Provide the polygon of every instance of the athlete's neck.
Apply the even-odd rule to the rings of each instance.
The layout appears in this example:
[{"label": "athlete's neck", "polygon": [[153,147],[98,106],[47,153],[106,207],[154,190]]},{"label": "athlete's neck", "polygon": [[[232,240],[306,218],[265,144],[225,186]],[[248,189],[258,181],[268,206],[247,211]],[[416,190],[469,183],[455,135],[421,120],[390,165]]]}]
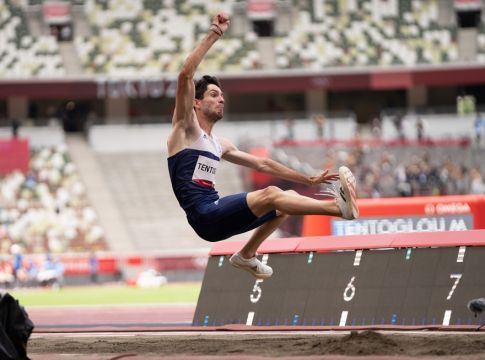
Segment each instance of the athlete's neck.
[{"label": "athlete's neck", "polygon": [[204,132],[208,135],[211,136],[211,133],[213,128],[215,124],[214,122],[209,121],[202,116],[202,114],[197,114],[197,117],[199,125]]}]

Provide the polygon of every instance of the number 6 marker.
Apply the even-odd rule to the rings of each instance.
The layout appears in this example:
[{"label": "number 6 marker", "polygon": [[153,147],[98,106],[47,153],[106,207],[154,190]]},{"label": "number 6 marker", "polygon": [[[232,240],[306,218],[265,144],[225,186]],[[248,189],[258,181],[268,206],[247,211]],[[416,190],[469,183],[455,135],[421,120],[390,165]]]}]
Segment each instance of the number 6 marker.
[{"label": "number 6 marker", "polygon": [[[347,285],[344,291],[343,297],[346,302],[347,300],[347,302],[352,300],[355,294],[356,290],[355,286],[352,284],[355,279],[355,276],[353,276],[350,281]],[[350,290],[350,294],[349,295],[347,294]]]}]

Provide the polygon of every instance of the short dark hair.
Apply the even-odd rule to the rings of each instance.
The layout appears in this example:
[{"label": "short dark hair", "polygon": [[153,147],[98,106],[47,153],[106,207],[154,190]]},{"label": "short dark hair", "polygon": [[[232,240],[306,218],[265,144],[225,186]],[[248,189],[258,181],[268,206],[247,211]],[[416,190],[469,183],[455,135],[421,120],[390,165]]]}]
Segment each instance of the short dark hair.
[{"label": "short dark hair", "polygon": [[204,75],[200,80],[195,81],[195,98],[199,100],[203,99],[203,96],[209,84],[213,84],[219,87],[220,88],[221,86],[218,79],[216,77],[208,75]]}]

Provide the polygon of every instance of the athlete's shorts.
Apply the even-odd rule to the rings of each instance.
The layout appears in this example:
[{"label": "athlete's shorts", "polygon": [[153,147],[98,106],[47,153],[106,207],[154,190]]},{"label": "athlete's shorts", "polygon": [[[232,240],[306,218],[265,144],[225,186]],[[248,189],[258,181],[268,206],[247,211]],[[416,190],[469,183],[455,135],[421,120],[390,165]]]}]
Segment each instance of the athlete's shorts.
[{"label": "athlete's shorts", "polygon": [[242,233],[256,228],[270,220],[276,218],[276,211],[274,210],[260,217],[255,216],[249,208],[247,201],[247,193],[241,193],[224,197],[214,202],[199,204],[190,209],[187,213],[187,218],[189,223],[198,235],[205,240],[214,242],[226,239],[234,235]]}]

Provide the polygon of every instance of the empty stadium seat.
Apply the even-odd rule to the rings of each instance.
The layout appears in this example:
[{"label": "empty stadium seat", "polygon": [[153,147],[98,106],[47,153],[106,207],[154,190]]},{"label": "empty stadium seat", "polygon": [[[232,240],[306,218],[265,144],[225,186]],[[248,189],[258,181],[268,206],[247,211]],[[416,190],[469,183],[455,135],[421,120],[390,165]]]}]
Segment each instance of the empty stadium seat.
[{"label": "empty stadium seat", "polygon": [[60,145],[56,147],[39,147],[32,151],[30,171],[26,174],[15,172],[0,178],[0,248],[3,253],[8,253],[10,246],[14,243],[21,244],[27,253],[38,253],[83,252],[91,250],[107,250],[103,229],[99,226],[96,213],[90,204],[85,192],[84,186],[74,165],[71,161],[65,145]]},{"label": "empty stadium seat", "polygon": [[21,9],[18,5],[13,5],[11,1],[7,0],[0,3],[0,77],[5,78],[48,77],[64,76],[65,72],[57,43],[54,37],[48,36],[34,36],[30,34],[25,16]]}]

